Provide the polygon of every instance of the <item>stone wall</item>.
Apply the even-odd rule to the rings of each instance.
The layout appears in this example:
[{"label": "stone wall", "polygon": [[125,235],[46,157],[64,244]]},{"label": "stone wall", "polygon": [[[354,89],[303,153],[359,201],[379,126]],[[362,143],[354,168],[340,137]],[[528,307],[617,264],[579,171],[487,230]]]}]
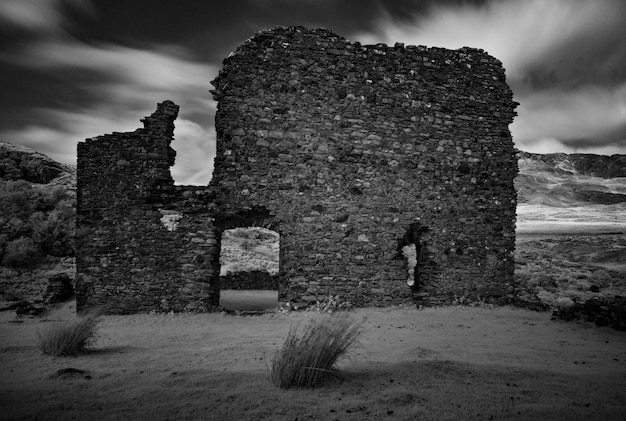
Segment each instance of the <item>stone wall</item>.
[{"label": "stone wall", "polygon": [[[310,301],[333,294],[358,305],[388,305],[414,301],[426,304],[445,303],[458,298],[504,302],[512,292],[516,199],[513,181],[518,169],[508,125],[513,121],[515,105],[500,62],[480,50],[465,48],[456,51],[418,46],[359,45],[323,29],[278,28],[255,35],[224,61],[224,66],[215,82],[214,98],[220,101],[216,118],[217,154],[212,184],[222,201],[233,206],[264,206],[271,212],[281,236],[280,300]],[[419,242],[418,280],[411,289],[406,284],[407,270],[400,249],[409,242]]]},{"label": "stone wall", "polygon": [[143,120],[145,128],[129,133],[115,133],[90,139],[78,145],[77,188],[78,199],[76,240],[77,260],[76,294],[78,311],[99,306],[106,312],[119,314],[153,310],[164,311],[203,311],[219,305],[219,286],[210,281],[219,275],[219,245],[212,219],[206,213],[206,199],[197,200],[206,193],[193,188],[175,188],[169,169],[174,162],[175,153],[170,146],[178,107],[169,100],[159,104],[155,113]]},{"label": "stone wall", "polygon": [[[170,145],[177,108],[171,101],[160,104],[157,112],[144,121],[146,127],[131,133],[117,133],[88,140],[78,148],[78,266],[77,293],[79,310],[106,303],[111,312],[121,313],[148,310],[202,310],[214,308],[219,302],[219,248],[221,231],[238,226],[262,225],[280,233],[279,299],[300,304],[335,296],[356,306],[382,306],[406,303],[431,305],[461,300],[505,303],[513,292],[516,196],[512,181],[517,173],[516,157],[508,125],[513,121],[515,105],[500,62],[481,50],[465,48],[456,51],[418,46],[359,45],[323,29],[311,30],[293,26],[258,33],[229,56],[215,81],[217,148],[213,178],[208,188],[174,187],[168,171],[175,157]],[[415,242],[418,253],[414,285],[407,285],[407,263],[401,248]]]}]

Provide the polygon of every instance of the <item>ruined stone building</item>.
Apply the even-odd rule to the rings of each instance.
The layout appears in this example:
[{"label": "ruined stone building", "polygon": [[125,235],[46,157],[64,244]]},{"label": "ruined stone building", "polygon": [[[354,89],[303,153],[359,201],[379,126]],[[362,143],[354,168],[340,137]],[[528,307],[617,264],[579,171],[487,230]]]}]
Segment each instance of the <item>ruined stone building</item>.
[{"label": "ruined stone building", "polygon": [[[501,63],[481,50],[466,48],[454,50],[416,46],[353,43],[325,29],[280,28],[258,33],[225,59],[212,92],[219,105],[216,117],[217,149],[213,178],[208,187],[175,186],[169,171],[176,155],[171,146],[178,107],[169,100],[159,104],[155,113],[143,120],[144,127],[130,133],[115,133],[90,139],[78,145],[77,295],[78,311],[102,305],[112,314],[142,311],[208,311],[219,305],[219,260],[221,232],[232,227],[265,226],[280,233],[279,299],[303,304],[332,295],[358,306],[383,306],[406,303],[434,305],[462,298],[504,303],[513,295],[516,194],[512,183],[518,169],[508,125],[513,121],[515,105]],[[407,283],[407,262],[401,249],[413,243],[418,253],[414,279]]]}]

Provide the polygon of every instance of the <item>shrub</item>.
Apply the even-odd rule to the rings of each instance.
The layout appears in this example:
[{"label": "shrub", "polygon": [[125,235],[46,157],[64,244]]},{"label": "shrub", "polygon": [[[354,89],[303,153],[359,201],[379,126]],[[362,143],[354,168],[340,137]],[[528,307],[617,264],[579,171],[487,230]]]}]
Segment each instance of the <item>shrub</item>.
[{"label": "shrub", "polygon": [[[5,266],[26,268],[37,262],[42,253],[57,257],[74,256],[75,199],[70,191],[61,186],[38,186],[23,180],[2,182],[0,179],[0,232],[2,236],[0,240],[0,258],[9,253],[8,244],[14,240],[18,240],[22,237],[30,237],[34,242],[34,249],[38,253],[32,253],[32,249],[22,257],[16,252],[7,257]],[[23,239],[18,245],[24,246]]]},{"label": "shrub", "polygon": [[9,240],[13,240],[17,239],[21,237],[29,237],[32,230],[28,222],[20,218],[14,216],[9,218],[5,218],[1,221],[2,223],[2,233],[6,235]]},{"label": "shrub", "polygon": [[0,210],[3,215],[14,215],[20,217],[28,216],[33,210],[33,200],[34,190],[31,183],[21,180],[16,181],[8,181],[0,185]]},{"label": "shrub", "polygon": [[4,266],[16,268],[25,268],[34,266],[39,262],[41,255],[34,242],[30,237],[22,237],[18,239],[11,241],[6,245],[5,253],[2,262]]},{"label": "shrub", "polygon": [[3,290],[0,294],[4,300],[9,301],[21,301],[25,299],[24,294],[20,291],[13,287],[9,287],[8,289]]},{"label": "shrub", "polygon": [[47,254],[58,257],[70,256],[74,256],[73,239],[73,233],[75,217],[72,208],[66,207],[62,207],[63,202],[60,202],[56,209],[45,215],[39,212],[31,216],[30,221],[33,232],[32,237],[42,251]]},{"label": "shrub", "polygon": [[38,333],[39,342],[38,345],[40,350],[45,354],[55,356],[67,356],[76,355],[94,342],[98,318],[98,314],[90,314],[77,321],[61,323],[54,323]]},{"label": "shrub", "polygon": [[[5,234],[0,234],[0,257],[1,259],[4,255],[8,241],[9,243],[8,236]],[[0,222],[0,227],[1,225],[1,220]]]},{"label": "shrub", "polygon": [[55,186],[51,188],[47,187],[44,189],[40,189],[35,192],[32,196],[32,200],[34,208],[39,211],[50,211],[54,209],[58,206],[58,203],[66,199],[67,195],[66,189],[61,186]]},{"label": "shrub", "polygon": [[360,324],[346,314],[326,316],[324,319],[313,320],[303,327],[297,325],[291,328],[283,345],[277,352],[272,363],[271,378],[276,385],[282,388],[289,388],[295,386],[314,387],[327,374],[336,374],[337,370],[334,367],[338,359],[346,355],[350,347],[355,344],[360,333]]}]

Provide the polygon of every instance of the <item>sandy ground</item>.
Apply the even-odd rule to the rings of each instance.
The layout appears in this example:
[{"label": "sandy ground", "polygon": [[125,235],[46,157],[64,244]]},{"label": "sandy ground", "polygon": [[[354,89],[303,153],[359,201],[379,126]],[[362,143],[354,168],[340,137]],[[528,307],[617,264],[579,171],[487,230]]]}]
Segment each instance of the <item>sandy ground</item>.
[{"label": "sandy ground", "polygon": [[[511,308],[484,308],[452,307],[433,309],[360,309],[353,316],[363,320],[362,337],[350,360],[341,362],[343,380],[333,378],[316,389],[282,390],[271,384],[268,371],[273,355],[292,325],[320,315],[306,312],[285,314],[278,312],[249,317],[220,314],[200,314],[105,316],[100,323],[98,340],[88,353],[75,357],[57,358],[42,355],[36,346],[37,332],[48,323],[76,318],[72,301],[41,318],[16,319],[14,313],[0,312],[0,419],[105,419],[312,420],[421,419],[444,420],[475,419],[575,420],[623,420],[626,413],[626,334],[607,328],[598,328],[590,324],[551,321],[549,314]],[[54,374],[63,367],[84,370],[82,374],[58,377]],[[261,299],[272,303],[273,295]]]},{"label": "sandy ground", "polygon": [[[318,388],[281,390],[271,383],[269,372],[273,357],[291,326],[321,315],[309,312],[279,313],[276,292],[244,292],[222,291],[221,304],[230,309],[266,310],[264,314],[253,316],[218,314],[163,314],[101,317],[97,340],[88,352],[77,357],[58,358],[42,355],[37,346],[37,332],[51,323],[75,319],[74,302],[68,302],[40,318],[17,318],[13,312],[0,312],[0,420],[292,420],[626,420],[626,333],[584,322],[551,321],[550,314],[514,308],[454,307],[423,309],[359,309],[351,314],[363,322],[360,343],[349,359],[340,363],[342,378],[331,377]],[[603,241],[615,241],[619,249],[626,228],[623,219],[576,221],[561,224],[536,218],[519,218],[518,241],[548,248],[551,237],[602,235],[590,243],[594,248]],[[546,273],[565,270],[554,264],[554,256],[542,249],[535,252],[532,245],[522,272],[534,273],[526,267],[537,262],[547,262]],[[57,375],[58,369],[77,368],[74,374]],[[587,240],[578,241],[583,251]]]}]

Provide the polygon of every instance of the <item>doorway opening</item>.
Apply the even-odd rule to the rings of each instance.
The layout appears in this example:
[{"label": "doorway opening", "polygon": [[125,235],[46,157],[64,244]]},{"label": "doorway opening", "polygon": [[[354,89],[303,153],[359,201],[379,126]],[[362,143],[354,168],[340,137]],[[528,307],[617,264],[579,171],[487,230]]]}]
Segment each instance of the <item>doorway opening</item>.
[{"label": "doorway opening", "polygon": [[220,256],[220,305],[228,311],[243,312],[256,312],[273,310],[278,308],[278,282],[280,247],[280,237],[279,233],[268,228],[256,226],[228,228],[222,232]]}]

